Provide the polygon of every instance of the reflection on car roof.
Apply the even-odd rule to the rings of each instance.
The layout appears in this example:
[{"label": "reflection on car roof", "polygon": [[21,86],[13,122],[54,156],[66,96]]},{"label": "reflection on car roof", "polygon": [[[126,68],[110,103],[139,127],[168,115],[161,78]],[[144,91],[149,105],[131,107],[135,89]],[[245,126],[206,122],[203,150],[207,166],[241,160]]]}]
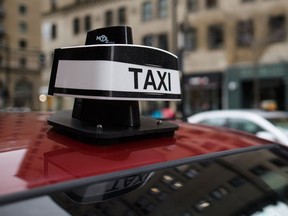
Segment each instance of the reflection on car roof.
[{"label": "reflection on car roof", "polygon": [[8,164],[2,170],[1,175],[2,183],[0,186],[0,203],[12,201],[60,190],[64,188],[68,189],[73,187],[87,185],[117,176],[131,175],[144,170],[153,170],[169,166],[179,165],[186,160],[198,160],[238,153],[242,151],[253,150],[260,148],[265,148],[267,141],[259,139],[251,135],[246,135],[235,132],[229,132],[224,129],[217,129],[207,126],[193,125],[177,122],[180,128],[175,134],[174,138],[143,139],[121,143],[117,145],[97,145],[90,143],[84,143],[76,139],[60,134],[49,126],[46,121],[50,113],[35,113],[0,113],[0,127],[2,128],[0,136],[0,164]]}]

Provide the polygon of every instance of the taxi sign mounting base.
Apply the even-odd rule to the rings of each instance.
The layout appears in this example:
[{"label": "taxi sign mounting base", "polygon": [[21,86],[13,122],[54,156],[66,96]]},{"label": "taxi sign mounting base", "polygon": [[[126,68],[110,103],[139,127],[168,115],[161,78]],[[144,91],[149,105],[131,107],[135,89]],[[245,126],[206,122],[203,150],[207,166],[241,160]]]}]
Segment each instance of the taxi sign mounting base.
[{"label": "taxi sign mounting base", "polygon": [[145,137],[174,137],[174,131],[178,129],[178,125],[167,121],[162,121],[147,117],[140,117],[141,123],[139,127],[117,128],[110,128],[100,127],[98,123],[84,122],[79,120],[71,117],[73,111],[59,111],[51,115],[48,119],[48,123],[58,130],[72,134],[77,136],[81,139],[90,140],[104,141],[109,141],[118,139],[138,137],[144,138]]}]

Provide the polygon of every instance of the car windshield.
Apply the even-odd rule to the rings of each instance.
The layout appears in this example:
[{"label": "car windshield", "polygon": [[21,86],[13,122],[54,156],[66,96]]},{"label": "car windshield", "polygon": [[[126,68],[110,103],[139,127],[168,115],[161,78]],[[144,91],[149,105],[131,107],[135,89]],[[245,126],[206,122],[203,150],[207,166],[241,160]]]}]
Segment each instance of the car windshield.
[{"label": "car windshield", "polygon": [[[248,215],[252,216],[277,215],[288,215],[288,204],[287,200],[288,196],[285,192],[288,186],[288,174],[287,176],[288,163],[287,156],[277,150],[271,150],[263,149],[256,151],[243,153],[214,160],[197,163],[180,165],[176,167],[162,170],[147,174],[141,174],[142,183],[144,183],[141,187],[127,194],[116,199],[108,199],[105,201],[99,201],[99,194],[96,195],[96,203],[93,203],[93,193],[89,193],[78,190],[68,192],[52,196],[57,203],[73,215],[82,215],[89,212],[93,215],[183,215],[187,216],[194,215]],[[118,180],[105,184],[106,191],[116,190],[138,179],[139,176],[131,176],[123,180]],[[100,198],[105,199],[105,194]]]},{"label": "car windshield", "polygon": [[[232,215],[259,216],[273,215],[288,216],[288,197],[287,193],[288,181],[288,177],[287,173],[288,167],[288,152],[282,147],[278,146],[273,149],[262,149],[238,154],[207,161],[207,160],[196,163],[187,163],[177,166],[147,173],[139,173],[86,187],[54,194],[50,196],[57,208],[61,207],[71,215],[177,215],[190,216],[194,215],[209,216],[215,215],[228,216]],[[0,209],[0,214],[9,212],[5,206]],[[21,210],[14,205],[11,205],[10,211]],[[128,193],[124,194],[126,189],[130,188]],[[29,209],[30,207],[25,205],[24,209]]]},{"label": "car windshield", "polygon": [[270,118],[272,119],[266,119],[278,128],[284,132],[288,134],[288,118],[272,118],[274,119]]}]

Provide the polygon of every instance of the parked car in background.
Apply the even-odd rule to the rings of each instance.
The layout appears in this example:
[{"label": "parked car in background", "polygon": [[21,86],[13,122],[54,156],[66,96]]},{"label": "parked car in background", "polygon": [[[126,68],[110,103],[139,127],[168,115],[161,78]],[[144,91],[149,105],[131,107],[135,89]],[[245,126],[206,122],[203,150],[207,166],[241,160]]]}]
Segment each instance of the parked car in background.
[{"label": "parked car in background", "polygon": [[288,183],[288,151],[286,147],[259,138],[250,134],[226,129],[203,125],[194,125],[181,122],[176,122],[179,128],[172,137],[155,137],[118,141],[109,144],[88,142],[54,129],[46,123],[50,113],[4,113],[0,114],[0,180],[0,215],[8,216],[13,215],[32,216],[55,215],[60,216],[69,215],[132,216],[136,215],[211,216],[219,215],[224,216],[264,216],[269,215],[288,216],[288,197],[287,193]]},{"label": "parked car in background", "polygon": [[188,123],[197,123],[209,125],[225,127],[239,130],[247,132],[255,135],[259,137],[280,143],[284,145],[288,146],[288,113],[283,111],[275,111],[253,110],[219,110],[215,111],[209,111],[198,113],[187,118]]}]

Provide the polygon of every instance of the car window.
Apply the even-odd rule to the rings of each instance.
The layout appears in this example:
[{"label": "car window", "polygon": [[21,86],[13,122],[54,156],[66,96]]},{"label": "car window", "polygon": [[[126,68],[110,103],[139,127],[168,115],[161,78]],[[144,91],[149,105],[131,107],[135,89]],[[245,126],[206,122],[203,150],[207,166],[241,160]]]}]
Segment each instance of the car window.
[{"label": "car window", "polygon": [[212,118],[210,119],[206,119],[199,122],[199,123],[207,125],[218,126],[220,126],[224,127],[226,125],[227,119],[225,118]]},{"label": "car window", "polygon": [[231,128],[243,131],[254,134],[261,131],[266,131],[263,128],[248,120],[235,118],[230,118],[228,123],[228,127]]},{"label": "car window", "polygon": [[288,132],[288,118],[284,118],[284,117],[282,118],[274,118],[266,119],[269,121],[278,128],[284,132]]}]

